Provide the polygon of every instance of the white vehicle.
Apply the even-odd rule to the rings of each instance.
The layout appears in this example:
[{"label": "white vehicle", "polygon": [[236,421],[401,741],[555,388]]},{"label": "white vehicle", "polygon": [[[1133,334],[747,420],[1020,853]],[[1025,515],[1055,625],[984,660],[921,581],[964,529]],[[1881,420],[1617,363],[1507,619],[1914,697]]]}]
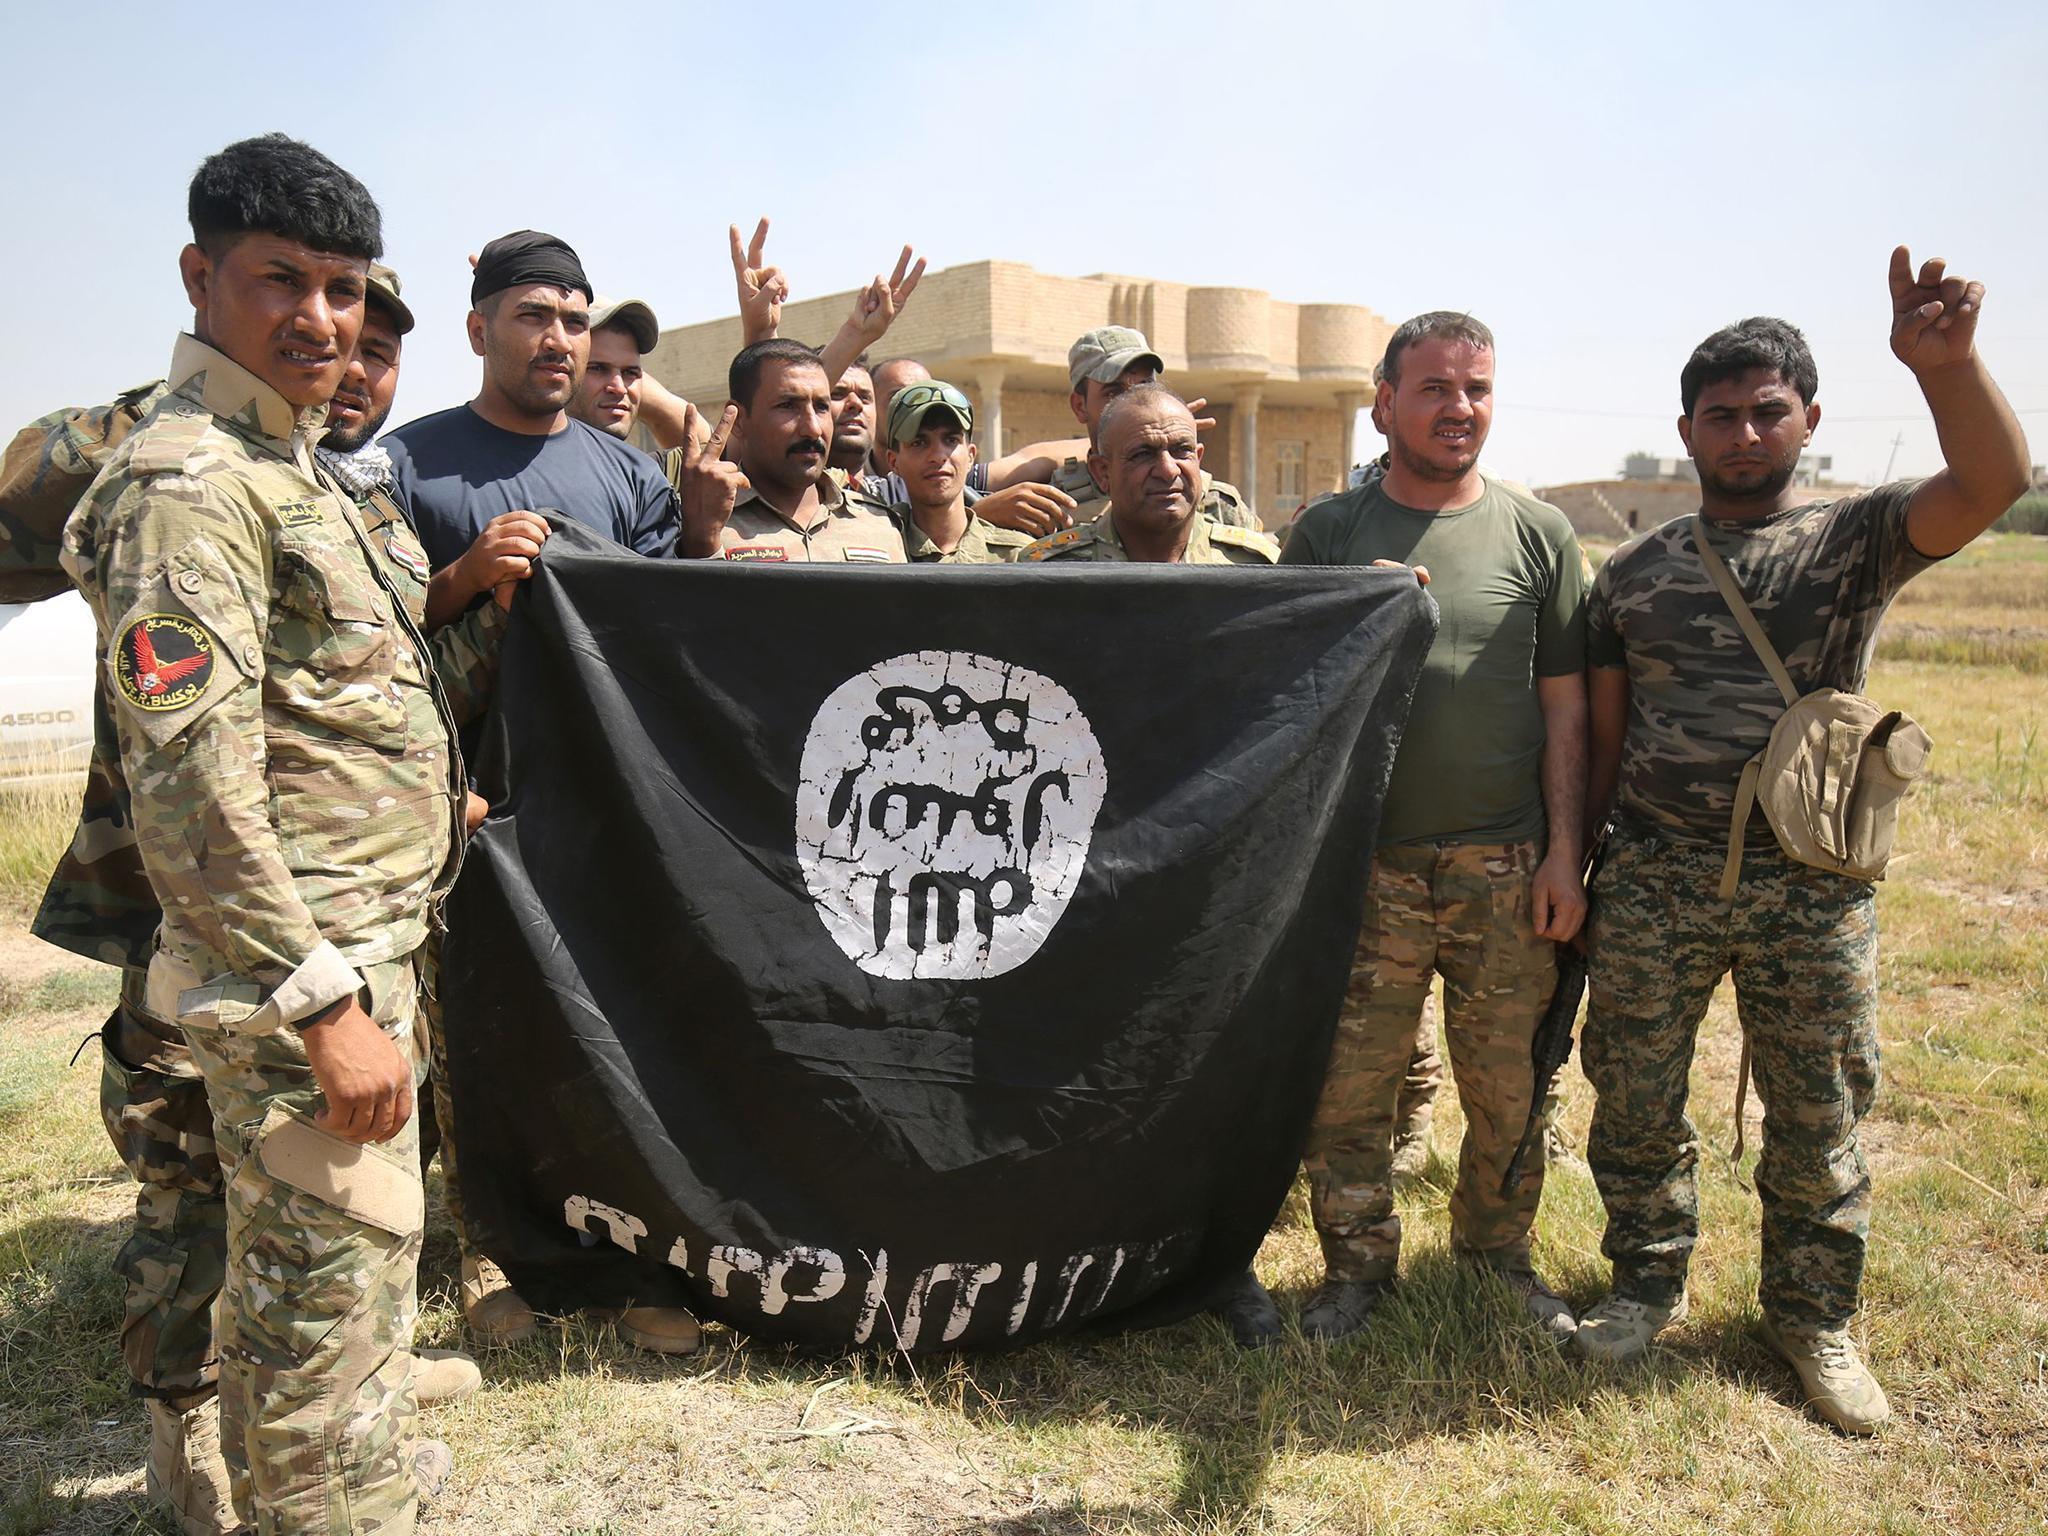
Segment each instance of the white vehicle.
[{"label": "white vehicle", "polygon": [[91,612],[76,592],[28,605],[0,605],[0,784],[81,773],[88,760],[92,741],[96,631]]}]

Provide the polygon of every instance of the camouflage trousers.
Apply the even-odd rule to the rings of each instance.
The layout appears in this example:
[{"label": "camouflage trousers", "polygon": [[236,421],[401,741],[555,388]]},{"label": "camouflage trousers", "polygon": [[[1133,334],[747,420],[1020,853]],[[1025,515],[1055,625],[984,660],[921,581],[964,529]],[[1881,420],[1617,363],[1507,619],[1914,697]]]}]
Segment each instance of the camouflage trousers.
[{"label": "camouflage trousers", "polygon": [[421,1173],[438,1153],[443,1171],[445,1203],[463,1256],[474,1256],[477,1252],[468,1235],[460,1189],[457,1151],[454,1139],[454,1111],[450,1094],[445,1034],[442,1021],[440,951],[441,937],[432,931],[416,956],[420,982],[420,1011],[417,1047],[420,1071],[424,1074],[428,1089],[421,1094]]},{"label": "camouflage trousers", "polygon": [[1394,1135],[1397,1142],[1406,1137],[1426,1134],[1432,1120],[1435,1100],[1444,1080],[1445,1062],[1438,1045],[1438,1020],[1434,994],[1426,994],[1420,1016],[1409,1063],[1398,1094],[1395,1112]]},{"label": "camouflage trousers", "polygon": [[1351,983],[1306,1156],[1313,1214],[1331,1280],[1391,1279],[1397,1264],[1401,1230],[1393,1199],[1391,1153],[1397,1101],[1415,1053],[1418,1023],[1434,974],[1445,981],[1444,1039],[1467,1124],[1451,1206],[1453,1244],[1461,1251],[1503,1268],[1526,1268],[1542,1180],[1541,1163],[1533,1161],[1517,1195],[1503,1202],[1497,1191],[1534,1097],[1530,1041],[1557,981],[1553,945],[1534,934],[1530,889],[1540,852],[1535,844],[1386,847],[1376,851]]},{"label": "camouflage trousers", "polygon": [[218,1376],[213,1312],[222,1284],[226,1249],[224,1188],[204,1082],[178,1027],[148,1011],[142,968],[124,968],[121,998],[102,1030],[101,1113],[120,1160],[139,1184],[133,1228],[114,1261],[125,1288],[120,1347],[137,1394],[187,1405],[212,1393]]},{"label": "camouflage trousers", "polygon": [[[416,1526],[417,1490],[409,1461],[416,1414],[410,1348],[416,1313],[416,1269],[424,1220],[415,1115],[390,1143],[358,1148],[313,1124],[321,1098],[297,1030],[255,1034],[202,1026],[189,1014],[183,1024],[212,1106],[226,1189],[227,1272],[219,1312],[222,1450],[232,1478],[237,1515],[258,1533],[409,1532]],[[417,1008],[415,971],[410,959],[363,967],[371,1016],[409,1056]],[[152,1002],[165,1001],[197,978],[161,952],[149,974]]]},{"label": "camouflage trousers", "polygon": [[1774,848],[1746,850],[1733,903],[1718,899],[1724,849],[1672,843],[1638,830],[1615,835],[1595,885],[1583,1065],[1597,1093],[1587,1156],[1609,1216],[1602,1250],[1614,1264],[1616,1289],[1645,1300],[1666,1301],[1680,1294],[1698,1233],[1698,1134],[1685,1108],[1696,1032],[1720,979],[1730,972],[1765,1120],[1756,1183],[1762,1206],[1761,1304],[1772,1321],[1800,1332],[1842,1325],[1857,1309],[1872,1192],[1856,1129],[1873,1100],[1878,1074],[1875,895],[1870,884],[1801,865]]}]

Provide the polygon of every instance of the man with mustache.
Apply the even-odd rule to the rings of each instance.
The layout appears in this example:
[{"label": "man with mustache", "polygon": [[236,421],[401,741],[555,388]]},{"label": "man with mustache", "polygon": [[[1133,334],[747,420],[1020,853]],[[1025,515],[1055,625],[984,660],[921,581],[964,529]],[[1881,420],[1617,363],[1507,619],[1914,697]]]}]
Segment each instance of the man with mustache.
[{"label": "man with mustache", "polygon": [[469,403],[408,423],[387,436],[397,484],[436,571],[458,560],[495,516],[551,508],[645,555],[666,555],[673,549],[676,522],[674,489],[647,455],[567,414],[588,361],[591,286],[573,249],[555,236],[528,230],[493,239],[477,257],[467,326],[471,347],[485,362],[480,393]]},{"label": "man with mustache", "polygon": [[1515,1196],[1502,1200],[1498,1190],[1532,1097],[1531,1040],[1556,983],[1555,944],[1573,938],[1586,910],[1579,869],[1585,769],[1584,560],[1564,514],[1479,469],[1493,407],[1493,334],[1470,315],[1438,310],[1405,321],[1389,340],[1374,410],[1392,452],[1385,474],[1301,513],[1282,562],[1367,565],[1392,561],[1425,569],[1444,620],[1430,648],[1386,794],[1354,974],[1305,1161],[1327,1278],[1301,1316],[1309,1339],[1331,1341],[1360,1330],[1396,1276],[1401,1224],[1394,1208],[1392,1155],[1397,1103],[1416,1054],[1418,1021],[1435,975],[1445,982],[1445,1036],[1468,1123],[1451,1204],[1453,1251],[1499,1275],[1546,1333],[1568,1339],[1575,1325],[1569,1309],[1534,1272],[1529,1254],[1543,1171],[1535,1160]]},{"label": "man with mustache", "polygon": [[[827,473],[832,427],[831,390],[818,352],[786,338],[749,344],[734,358],[729,371],[730,400],[701,452],[685,446],[679,552],[685,556],[771,563],[804,562],[905,563],[904,542],[887,507]],[[721,461],[728,441],[738,441],[738,465]]]}]

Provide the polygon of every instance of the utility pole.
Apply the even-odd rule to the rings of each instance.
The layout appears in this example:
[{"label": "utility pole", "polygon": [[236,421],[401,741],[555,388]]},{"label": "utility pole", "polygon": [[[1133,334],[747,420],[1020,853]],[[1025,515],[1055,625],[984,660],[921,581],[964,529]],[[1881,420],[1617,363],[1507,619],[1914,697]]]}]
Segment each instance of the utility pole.
[{"label": "utility pole", "polygon": [[1902,429],[1895,436],[1891,444],[1891,451],[1888,457],[1885,470],[1879,481],[1880,484],[1889,483],[1892,469],[1899,448],[1903,443],[1904,438]]}]

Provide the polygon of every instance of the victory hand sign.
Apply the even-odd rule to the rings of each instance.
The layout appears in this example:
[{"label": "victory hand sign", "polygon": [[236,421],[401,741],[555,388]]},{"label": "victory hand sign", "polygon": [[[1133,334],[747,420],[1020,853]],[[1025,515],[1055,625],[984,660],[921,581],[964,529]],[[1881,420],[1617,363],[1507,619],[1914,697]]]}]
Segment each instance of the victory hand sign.
[{"label": "victory hand sign", "polygon": [[788,282],[778,267],[763,265],[765,244],[770,222],[765,216],[760,219],[750,242],[743,247],[737,224],[729,226],[730,245],[745,344],[777,335],[781,304],[788,296]]}]

